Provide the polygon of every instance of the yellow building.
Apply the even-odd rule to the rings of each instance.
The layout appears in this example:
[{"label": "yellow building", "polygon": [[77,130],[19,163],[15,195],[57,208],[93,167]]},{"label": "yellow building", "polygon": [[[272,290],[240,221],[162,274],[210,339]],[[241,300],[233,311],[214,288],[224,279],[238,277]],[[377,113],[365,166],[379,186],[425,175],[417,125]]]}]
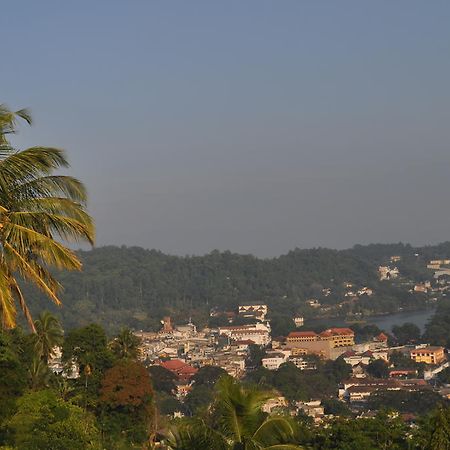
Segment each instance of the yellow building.
[{"label": "yellow building", "polygon": [[354,345],[354,332],[349,328],[330,328],[320,333],[320,340],[325,341],[329,341],[332,348],[342,347],[346,347]]},{"label": "yellow building", "polygon": [[311,331],[302,331],[300,332],[293,332],[289,333],[286,339],[287,343],[306,342],[313,342],[319,340],[319,337],[315,332]]},{"label": "yellow building", "polygon": [[330,328],[318,334],[313,331],[290,332],[286,339],[288,344],[303,342],[308,342],[325,341],[330,342],[330,348],[345,347],[354,345],[354,332],[349,328]]},{"label": "yellow building", "polygon": [[410,356],[417,364],[422,362],[428,364],[438,364],[445,360],[444,349],[443,347],[433,347],[428,347],[416,349],[410,351]]}]

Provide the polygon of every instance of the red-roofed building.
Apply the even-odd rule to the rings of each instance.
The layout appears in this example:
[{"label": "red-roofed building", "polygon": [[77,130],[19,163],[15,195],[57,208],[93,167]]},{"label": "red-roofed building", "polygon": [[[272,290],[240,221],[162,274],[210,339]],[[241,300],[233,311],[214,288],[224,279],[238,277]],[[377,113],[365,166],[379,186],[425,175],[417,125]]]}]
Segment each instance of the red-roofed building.
[{"label": "red-roofed building", "polygon": [[197,369],[182,361],[178,359],[172,359],[174,360],[169,360],[161,362],[160,365],[166,369],[170,371],[177,376],[178,380],[182,382],[188,382],[197,371]]},{"label": "red-roofed building", "polygon": [[287,337],[286,341],[289,343],[296,342],[313,342],[318,340],[318,335],[313,331],[302,331],[298,332],[290,332]]},{"label": "red-roofed building", "polygon": [[354,345],[354,332],[349,328],[331,328],[324,331],[319,335],[321,340],[325,340],[330,341],[333,348],[340,347],[346,347]]},{"label": "red-roofed building", "polygon": [[375,339],[380,342],[385,342],[385,344],[388,340],[388,336],[382,332],[375,338]]},{"label": "red-roofed building", "polygon": [[410,351],[410,356],[414,361],[418,363],[423,362],[427,364],[438,364],[445,360],[444,347],[429,346],[423,348],[415,349]]},{"label": "red-roofed building", "polygon": [[287,337],[287,343],[302,342],[329,341],[332,348],[341,347],[348,347],[354,345],[354,332],[349,328],[330,328],[318,334],[313,331],[307,331],[291,332]]}]

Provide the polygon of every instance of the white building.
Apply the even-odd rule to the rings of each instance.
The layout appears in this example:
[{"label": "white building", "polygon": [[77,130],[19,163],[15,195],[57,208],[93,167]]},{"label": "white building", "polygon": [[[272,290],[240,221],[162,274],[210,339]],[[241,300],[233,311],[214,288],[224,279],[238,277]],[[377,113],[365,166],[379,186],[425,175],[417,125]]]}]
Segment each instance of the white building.
[{"label": "white building", "polygon": [[399,271],[397,267],[390,268],[392,267],[389,266],[379,266],[378,270],[379,274],[379,277],[381,281],[394,279],[398,277],[399,275]]},{"label": "white building", "polygon": [[292,356],[290,357],[289,357],[288,361],[292,363],[298,368],[301,370],[314,370],[317,368],[315,363],[311,361],[309,361],[304,358],[300,356]]},{"label": "white building", "polygon": [[270,342],[270,328],[268,325],[261,323],[255,323],[255,324],[236,326],[231,326],[219,327],[219,334],[226,336],[233,340],[238,341],[252,340],[255,344],[260,345],[268,345]]},{"label": "white building", "polygon": [[284,353],[278,352],[274,352],[269,354],[264,358],[262,360],[262,366],[269,370],[277,370],[281,365],[282,364],[286,362],[288,358]]},{"label": "white building", "polygon": [[254,318],[261,321],[264,321],[266,316],[268,312],[268,307],[264,304],[248,304],[246,305],[240,305],[238,308],[238,312],[239,316],[249,318]]}]

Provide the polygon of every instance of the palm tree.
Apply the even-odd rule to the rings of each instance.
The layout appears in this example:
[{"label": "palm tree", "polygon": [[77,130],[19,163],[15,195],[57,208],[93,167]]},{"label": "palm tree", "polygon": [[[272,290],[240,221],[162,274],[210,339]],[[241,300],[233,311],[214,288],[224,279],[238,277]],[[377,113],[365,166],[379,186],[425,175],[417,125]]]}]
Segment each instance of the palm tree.
[{"label": "palm tree", "polygon": [[19,117],[24,120],[29,124],[31,124],[32,120],[28,110],[24,109],[17,111],[13,112],[8,109],[5,105],[0,105],[0,146],[8,145],[6,135],[15,133],[16,129],[16,122]]},{"label": "palm tree", "polygon": [[72,177],[52,174],[56,169],[68,167],[68,162],[63,151],[58,149],[45,147],[34,147],[19,151],[13,149],[6,138],[7,135],[16,131],[16,118],[20,117],[31,123],[30,115],[24,110],[14,113],[10,112],[7,108],[0,106],[0,315],[3,328],[13,328],[16,323],[17,305],[21,308],[32,331],[36,331],[34,323],[18,282],[19,278],[26,280],[36,285],[56,304],[61,305],[59,297],[60,285],[50,272],[50,268],[77,270],[81,270],[81,263],[76,254],[60,242],[63,241],[79,242],[86,241],[93,244],[94,236],[94,228],[92,219],[86,211],[86,191],[82,183]]},{"label": "palm tree", "polygon": [[40,359],[47,364],[50,358],[53,356],[55,347],[61,345],[63,341],[63,330],[60,323],[56,317],[48,311],[44,311],[34,323],[36,332],[34,336],[36,353]]},{"label": "palm tree", "polygon": [[204,449],[233,450],[297,450],[302,448],[295,444],[295,427],[289,419],[279,416],[267,416],[261,410],[262,405],[269,399],[273,398],[274,394],[254,387],[246,387],[229,376],[220,379],[216,386],[216,401],[211,405],[209,416],[204,419],[199,418],[187,421],[169,432],[168,441],[169,448],[176,450]]},{"label": "palm tree", "polygon": [[37,357],[34,357],[28,370],[29,383],[32,390],[37,390],[46,386],[48,386],[51,373],[48,367],[43,360]]},{"label": "palm tree", "polygon": [[141,341],[130,329],[126,328],[122,328],[120,332],[116,338],[112,341],[110,345],[111,349],[116,356],[121,359],[132,359],[136,360],[140,353],[140,347]]}]

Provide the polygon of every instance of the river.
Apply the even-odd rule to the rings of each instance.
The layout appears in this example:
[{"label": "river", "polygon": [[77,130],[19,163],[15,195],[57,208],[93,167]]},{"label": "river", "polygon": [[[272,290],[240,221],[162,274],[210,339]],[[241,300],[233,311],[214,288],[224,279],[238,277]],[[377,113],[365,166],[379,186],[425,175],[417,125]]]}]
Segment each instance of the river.
[{"label": "river", "polygon": [[[394,313],[387,315],[366,317],[364,320],[366,324],[375,324],[381,329],[389,333],[392,331],[392,327],[396,325],[401,325],[406,322],[413,323],[419,327],[422,333],[424,330],[426,324],[433,315],[435,311],[435,308],[427,308],[427,309],[416,311],[405,311]],[[320,319],[306,320],[305,327],[317,328],[324,327],[348,327],[350,324],[341,318],[334,318],[330,319]]]}]

